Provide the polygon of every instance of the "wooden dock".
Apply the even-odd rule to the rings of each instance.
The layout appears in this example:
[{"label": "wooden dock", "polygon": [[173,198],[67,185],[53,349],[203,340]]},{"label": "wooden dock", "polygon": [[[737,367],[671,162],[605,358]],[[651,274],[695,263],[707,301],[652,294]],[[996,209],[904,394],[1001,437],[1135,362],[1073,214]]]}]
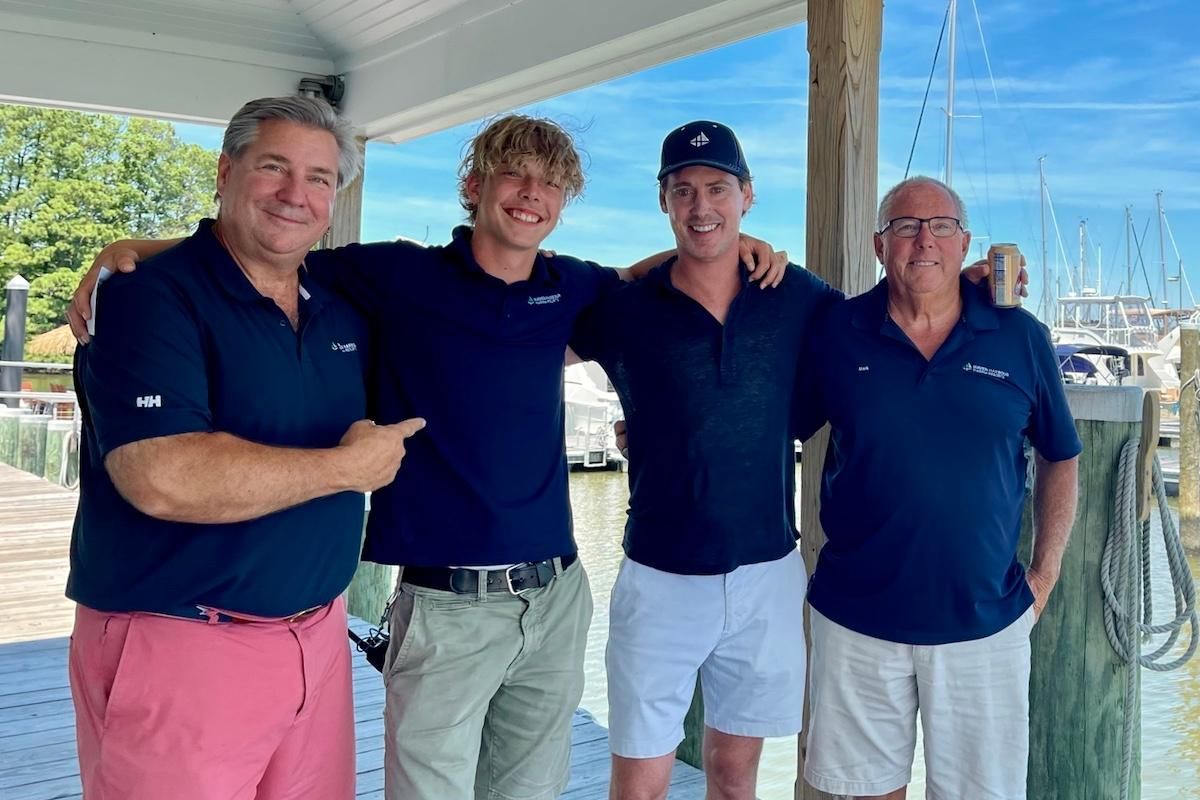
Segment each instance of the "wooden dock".
[{"label": "wooden dock", "polygon": [[[0,798],[7,800],[79,800],[81,796],[74,737],[74,713],[69,691],[66,661],[74,605],[63,596],[67,567],[67,550],[77,495],[0,464],[0,650]],[[380,675],[355,653],[354,686],[358,782],[357,797],[383,800],[383,689]],[[609,756],[606,731],[585,710],[578,710],[573,719],[571,779],[563,800],[602,800],[608,796]],[[671,800],[701,800],[705,794],[703,773],[677,761],[670,793]],[[355,619],[355,625],[364,630],[367,625]]]}]

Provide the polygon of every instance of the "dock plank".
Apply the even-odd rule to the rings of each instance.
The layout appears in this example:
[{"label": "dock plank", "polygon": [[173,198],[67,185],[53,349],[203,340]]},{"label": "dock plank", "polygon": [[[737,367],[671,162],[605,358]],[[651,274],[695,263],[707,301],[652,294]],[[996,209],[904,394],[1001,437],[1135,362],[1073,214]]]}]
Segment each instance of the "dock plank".
[{"label": "dock plank", "polygon": [[[74,736],[74,713],[67,675],[67,647],[75,606],[64,597],[69,539],[78,495],[0,463],[0,585],[6,587],[0,601],[0,796],[6,800],[82,800]],[[383,800],[383,715],[384,691],[380,675],[356,653],[353,677],[358,780],[356,796],[365,800]],[[572,764],[570,782],[562,797],[568,800],[603,800],[608,797],[609,757],[606,731],[583,709],[576,711],[572,725]],[[704,796],[703,773],[678,761],[671,779],[671,800],[701,800]],[[362,634],[370,625],[356,618],[351,625]]]}]

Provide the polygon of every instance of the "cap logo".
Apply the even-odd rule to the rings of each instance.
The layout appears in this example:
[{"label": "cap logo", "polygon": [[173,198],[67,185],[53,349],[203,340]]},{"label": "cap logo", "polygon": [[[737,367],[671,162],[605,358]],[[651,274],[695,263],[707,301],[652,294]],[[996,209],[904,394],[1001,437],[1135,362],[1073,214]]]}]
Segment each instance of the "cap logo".
[{"label": "cap logo", "polygon": [[702,147],[708,144],[710,140],[705,134],[704,132],[700,132],[698,135],[690,140],[691,145],[698,148]]}]

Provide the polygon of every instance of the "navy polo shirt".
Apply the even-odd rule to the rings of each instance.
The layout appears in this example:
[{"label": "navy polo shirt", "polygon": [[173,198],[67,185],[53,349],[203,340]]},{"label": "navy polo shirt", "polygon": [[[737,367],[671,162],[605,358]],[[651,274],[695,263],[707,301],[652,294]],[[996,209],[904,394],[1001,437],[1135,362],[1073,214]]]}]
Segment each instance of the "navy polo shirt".
[{"label": "navy polo shirt", "polygon": [[428,248],[404,242],[357,245],[315,253],[308,261],[310,270],[355,303],[369,318],[374,346],[372,404],[375,420],[385,424],[420,415],[428,426],[408,440],[406,457],[394,483],[374,493],[363,557],[374,562],[418,566],[487,565],[538,560],[575,553],[565,457],[562,367],[568,338],[577,315],[606,289],[621,283],[616,271],[570,258],[537,256],[530,279],[509,284],[485,272],[475,260],[470,246],[471,228],[459,227],[448,245]]},{"label": "navy polo shirt", "polygon": [[300,326],[296,331],[273,301],[257,292],[213,234],[207,220],[191,238],[139,266],[135,273],[115,275],[99,288],[95,335],[89,346],[77,348],[75,366],[83,422],[80,499],[71,542],[67,596],[88,607],[111,612],[143,611],[199,617],[198,605],[263,616],[285,616],[331,601],[348,586],[358,560],[364,503],[360,493],[343,492],[249,521],[230,524],[184,524],[144,516],[118,494],[104,467],[104,458],[117,447],[141,440],[187,433],[221,431],[261,444],[301,448],[335,447],[349,426],[365,414],[364,364],[367,333],[364,322],[348,305],[301,275]]},{"label": "navy polo shirt", "polygon": [[792,420],[800,355],[818,314],[842,295],[806,271],[791,265],[779,288],[763,290],[745,280],[722,325],[697,302],[671,285],[672,258],[640,281],[626,285],[601,301],[581,318],[571,345],[580,356],[601,363],[620,397],[628,425],[631,494],[624,540],[625,553],[636,562],[675,574],[724,574],[742,565],[777,560],[794,549],[797,534],[794,517],[795,465]]},{"label": "navy polo shirt", "polygon": [[821,491],[821,520],[828,538],[811,580],[809,602],[834,622],[869,636],[918,646],[978,639],[996,633],[1019,618],[1033,600],[1016,555],[1026,483],[1025,439],[1050,462],[1070,459],[1082,451],[1046,329],[1026,310],[992,308],[983,291],[962,279],[963,312],[959,323],[928,362],[887,314],[887,281],[830,311],[807,359],[812,366],[811,407],[803,411],[802,435],[807,435],[827,418],[832,428]]}]

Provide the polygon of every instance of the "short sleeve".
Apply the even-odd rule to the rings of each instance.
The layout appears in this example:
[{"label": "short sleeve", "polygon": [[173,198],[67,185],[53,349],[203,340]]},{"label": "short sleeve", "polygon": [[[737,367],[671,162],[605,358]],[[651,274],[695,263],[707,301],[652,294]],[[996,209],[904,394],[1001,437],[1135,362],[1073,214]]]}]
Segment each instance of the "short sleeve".
[{"label": "short sleeve", "polygon": [[570,339],[570,347],[583,361],[597,361],[603,363],[607,355],[606,348],[613,338],[611,326],[604,326],[604,316],[603,303],[594,303],[585,309],[576,319]]},{"label": "short sleeve", "polygon": [[844,294],[805,270],[803,275],[796,275],[794,279],[803,279],[812,282],[812,301],[804,311],[808,316],[797,366],[793,412],[793,436],[803,442],[816,433],[829,420],[822,390],[825,381],[823,375],[824,359],[828,353],[833,309],[845,300]]},{"label": "short sleeve", "polygon": [[1034,377],[1036,384],[1033,416],[1029,432],[1029,438],[1038,454],[1048,461],[1064,461],[1079,455],[1083,448],[1067,400],[1065,390],[1048,331],[1039,323],[1031,322],[1036,329],[1030,333],[1030,342],[1033,352]]},{"label": "short sleeve", "polygon": [[379,309],[389,295],[389,288],[396,285],[394,280],[395,270],[402,268],[409,254],[407,248],[421,245],[388,242],[367,244],[354,244],[332,249],[313,251],[306,255],[304,265],[313,278],[345,299],[363,313],[368,315]]},{"label": "short sleeve", "polygon": [[157,273],[147,270],[132,274],[115,276],[99,288],[95,334],[81,358],[83,390],[87,398],[101,458],[122,445],[145,439],[212,430],[212,422],[204,345],[198,321],[185,297]]}]

